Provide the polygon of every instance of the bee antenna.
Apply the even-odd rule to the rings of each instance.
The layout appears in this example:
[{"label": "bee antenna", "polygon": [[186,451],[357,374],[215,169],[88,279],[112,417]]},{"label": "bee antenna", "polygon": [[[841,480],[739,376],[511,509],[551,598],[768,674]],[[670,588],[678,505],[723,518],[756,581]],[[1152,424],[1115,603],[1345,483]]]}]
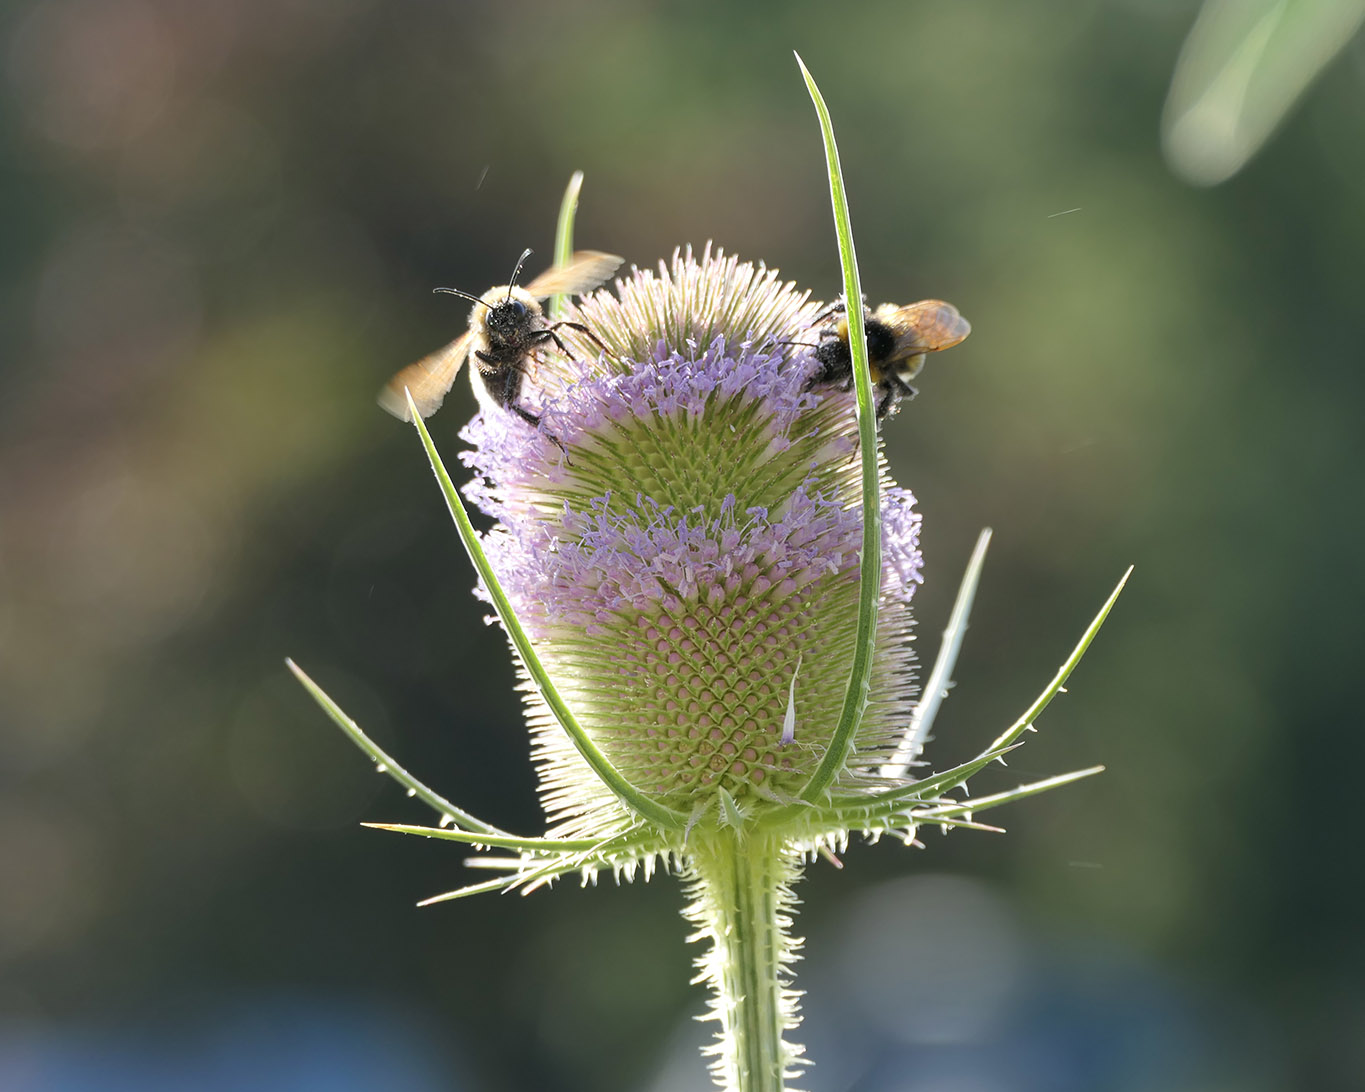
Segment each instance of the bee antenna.
[{"label": "bee antenna", "polygon": [[509,301],[511,297],[511,289],[515,285],[523,267],[525,261],[533,252],[531,248],[527,248],[523,252],[517,262],[508,285],[508,297]]},{"label": "bee antenna", "polygon": [[433,293],[441,293],[452,294],[476,303],[482,304],[486,307],[490,307],[479,297],[458,289],[442,287],[433,289]]}]

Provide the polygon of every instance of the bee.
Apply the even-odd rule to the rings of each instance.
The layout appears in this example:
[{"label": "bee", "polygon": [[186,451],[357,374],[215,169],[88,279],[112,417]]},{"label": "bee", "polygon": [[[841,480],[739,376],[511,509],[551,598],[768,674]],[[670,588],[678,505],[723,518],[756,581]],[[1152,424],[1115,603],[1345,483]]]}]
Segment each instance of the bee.
[{"label": "bee", "polygon": [[[909,384],[922,367],[926,354],[955,346],[968,337],[971,327],[954,306],[939,300],[926,300],[904,306],[884,303],[873,312],[864,307],[864,325],[870,374],[876,398],[876,417],[879,422],[897,411],[901,398],[914,397],[916,390]],[[853,381],[847,317],[844,303],[837,303],[824,313],[826,317],[838,316],[837,321],[821,330],[814,354],[821,367],[808,380],[807,389],[837,384],[848,390]]]},{"label": "bee", "polygon": [[377,398],[383,409],[403,420],[411,419],[406,392],[410,392],[419,415],[425,418],[437,412],[467,357],[472,356],[471,383],[482,408],[496,406],[514,413],[535,427],[541,418],[518,402],[527,366],[535,350],[550,342],[567,352],[556,331],[562,328],[574,329],[601,347],[601,343],[583,324],[564,321],[548,323],[540,301],[554,294],[580,294],[602,285],[624,261],[621,257],[596,251],[577,251],[564,266],[550,269],[523,287],[515,283],[531,250],[525,250],[518,261],[509,284],[493,287],[479,297],[450,287],[435,289],[473,301],[466,332],[448,345],[396,373]]}]

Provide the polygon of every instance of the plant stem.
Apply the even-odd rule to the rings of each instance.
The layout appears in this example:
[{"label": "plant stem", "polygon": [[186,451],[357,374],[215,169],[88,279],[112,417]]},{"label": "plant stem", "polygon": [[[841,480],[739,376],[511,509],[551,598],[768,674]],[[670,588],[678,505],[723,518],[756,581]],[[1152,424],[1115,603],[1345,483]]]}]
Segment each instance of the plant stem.
[{"label": "plant stem", "polygon": [[698,960],[698,981],[710,983],[714,991],[711,1017],[722,1024],[713,1048],[712,1076],[728,1092],[781,1092],[802,1049],[783,1040],[783,1032],[797,1026],[796,992],[788,987],[796,946],[789,933],[796,901],[790,887],[799,876],[801,860],[781,839],[748,831],[740,833],[727,827],[694,834],[688,865],[689,905],[684,914],[700,928],[691,939],[711,941],[711,949]]}]

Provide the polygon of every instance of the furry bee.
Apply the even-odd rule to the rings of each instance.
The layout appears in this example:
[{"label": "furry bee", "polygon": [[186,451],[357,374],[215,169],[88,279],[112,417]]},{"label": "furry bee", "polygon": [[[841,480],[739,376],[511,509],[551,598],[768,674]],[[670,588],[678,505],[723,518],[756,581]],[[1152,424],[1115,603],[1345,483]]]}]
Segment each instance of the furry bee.
[{"label": "furry bee", "polygon": [[[922,367],[926,354],[955,346],[968,337],[971,327],[954,306],[939,300],[926,300],[904,306],[884,303],[873,312],[864,307],[864,324],[870,373],[876,399],[876,417],[879,422],[896,411],[902,398],[915,396],[916,390],[909,384]],[[846,390],[852,386],[853,379],[847,317],[844,303],[838,303],[825,312],[825,317],[838,319],[822,330],[814,354],[820,365],[808,382],[807,389],[838,384]]]},{"label": "furry bee", "polygon": [[550,269],[523,287],[515,283],[531,250],[527,249],[518,261],[509,284],[491,288],[480,297],[449,287],[436,289],[473,301],[466,332],[448,345],[398,372],[380,393],[378,400],[383,409],[403,420],[411,419],[405,391],[410,391],[420,417],[426,418],[438,410],[468,356],[472,356],[471,383],[482,408],[493,406],[512,411],[533,426],[539,424],[540,418],[517,401],[532,352],[549,341],[566,351],[556,331],[561,328],[574,329],[599,345],[597,338],[582,324],[564,321],[548,323],[540,301],[554,294],[580,294],[602,285],[624,261],[621,257],[596,251],[577,251],[564,266]]}]

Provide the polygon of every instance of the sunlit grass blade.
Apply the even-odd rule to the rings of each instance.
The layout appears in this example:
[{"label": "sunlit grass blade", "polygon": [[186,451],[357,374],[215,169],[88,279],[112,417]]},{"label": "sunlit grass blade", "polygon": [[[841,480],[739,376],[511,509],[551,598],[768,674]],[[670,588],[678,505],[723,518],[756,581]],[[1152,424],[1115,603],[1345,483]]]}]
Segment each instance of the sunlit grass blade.
[{"label": "sunlit grass blade", "polygon": [[938,656],[921,692],[920,700],[912,713],[909,724],[891,760],[882,766],[880,772],[883,777],[900,778],[906,775],[909,765],[921,752],[930,732],[938,710],[952,683],[951,679],[962,644],[991,535],[990,529],[984,529],[979,537],[965,572],[945,630]]},{"label": "sunlit grass blade", "polygon": [[574,859],[562,859],[545,862],[532,862],[540,867],[525,870],[507,879],[507,891],[519,889],[520,894],[527,895],[561,877],[575,873],[581,873],[586,868],[606,868],[611,866],[593,860],[590,856],[581,856]]},{"label": "sunlit grass blade", "polygon": [[416,905],[420,907],[425,907],[468,897],[474,895],[492,891],[501,891],[509,889],[514,881],[514,877],[499,877],[491,880],[484,881],[438,895],[429,897],[420,901]]},{"label": "sunlit grass blade", "polygon": [[374,761],[378,772],[384,773],[405,788],[409,795],[422,801],[448,821],[455,823],[469,831],[496,837],[515,837],[457,807],[413,776],[372,740],[337,704],[330,696],[290,659],[286,659],[287,666],[317,703],[358,748]]},{"label": "sunlit grass blade", "polygon": [[927,816],[917,813],[912,817],[916,825],[922,825],[939,827],[946,831],[948,829],[963,829],[996,834],[1006,833],[1005,828],[958,817],[952,817],[937,815]]},{"label": "sunlit grass blade", "polygon": [[877,611],[882,577],[881,548],[880,485],[877,460],[878,440],[870,382],[860,284],[845,188],[830,114],[817,86],[798,53],[796,57],[818,116],[825,148],[831,197],[843,277],[850,351],[857,402],[857,420],[861,459],[863,538],[860,559],[860,594],[854,653],[842,710],[825,755],[799,796],[811,803],[820,799],[846,762],[867,704],[876,633]]},{"label": "sunlit grass blade", "polygon": [[[561,202],[556,231],[554,257],[554,266],[561,267],[567,265],[573,252],[574,225],[580,192],[584,177],[583,171],[575,171],[571,177]],[[563,295],[553,295],[548,302],[548,316],[552,322],[562,318],[567,297]]]},{"label": "sunlit grass blade", "polygon": [[466,868],[506,871],[518,869],[524,866],[525,862],[521,857],[498,857],[483,855],[473,855],[466,858],[463,863]]},{"label": "sunlit grass blade", "polygon": [[[605,864],[615,858],[657,852],[663,844],[657,833],[647,828],[638,828],[602,838],[586,839],[566,839],[483,836],[473,832],[453,831],[447,828],[403,824],[363,823],[364,827],[491,848],[519,850],[527,854],[562,858],[569,867],[581,867],[582,862],[599,859]],[[470,863],[481,858],[471,858]]]},{"label": "sunlit grass blade", "polygon": [[1134,569],[1130,566],[1054,678],[1024,714],[1010,728],[991,744],[991,750],[1010,745],[1030,727],[1064,685],[1069,675],[1079,662],[1106,619]]},{"label": "sunlit grass blade", "polygon": [[515,867],[525,870],[512,875],[504,875],[424,899],[416,905],[423,907],[464,898],[490,891],[510,892],[518,889],[524,896],[561,877],[574,873],[581,873],[584,869],[601,871],[613,867],[611,862],[589,854],[556,858],[545,862],[533,861],[516,861]]},{"label": "sunlit grass blade", "polygon": [[542,863],[538,869],[526,871],[513,881],[525,895],[562,876],[577,872],[587,881],[590,875],[605,872],[615,872],[626,867],[632,861],[640,867],[646,880],[653,872],[652,860],[665,849],[661,839],[655,836],[636,840],[634,844],[627,844],[620,835],[604,839],[593,849]]},{"label": "sunlit grass blade", "polygon": [[687,817],[648,798],[633,787],[604,755],[579,724],[544,669],[529,638],[516,615],[486,557],[463,504],[428,431],[409,394],[409,402],[412,418],[462,541],[488,593],[494,607],[534,687],[585,761],[623,803],[638,814],[663,827],[683,829]]},{"label": "sunlit grass blade", "polygon": [[973,814],[1045,792],[1103,772],[1106,767],[1099,765],[1019,786],[1014,789],[953,804],[926,809],[916,815],[917,821],[926,824],[937,824],[941,819]]},{"label": "sunlit grass blade", "polygon": [[874,810],[884,810],[888,806],[902,810],[932,796],[937,796],[961,784],[992,762],[1008,753],[1013,747],[991,749],[968,761],[943,772],[905,786],[866,796],[841,796],[833,798],[829,804],[821,808],[821,812],[853,814]]},{"label": "sunlit grass blade", "polygon": [[562,840],[485,834],[448,828],[406,824],[378,823],[361,823],[363,827],[493,848],[505,848],[540,853],[568,852],[589,850],[599,845],[600,839]]}]

